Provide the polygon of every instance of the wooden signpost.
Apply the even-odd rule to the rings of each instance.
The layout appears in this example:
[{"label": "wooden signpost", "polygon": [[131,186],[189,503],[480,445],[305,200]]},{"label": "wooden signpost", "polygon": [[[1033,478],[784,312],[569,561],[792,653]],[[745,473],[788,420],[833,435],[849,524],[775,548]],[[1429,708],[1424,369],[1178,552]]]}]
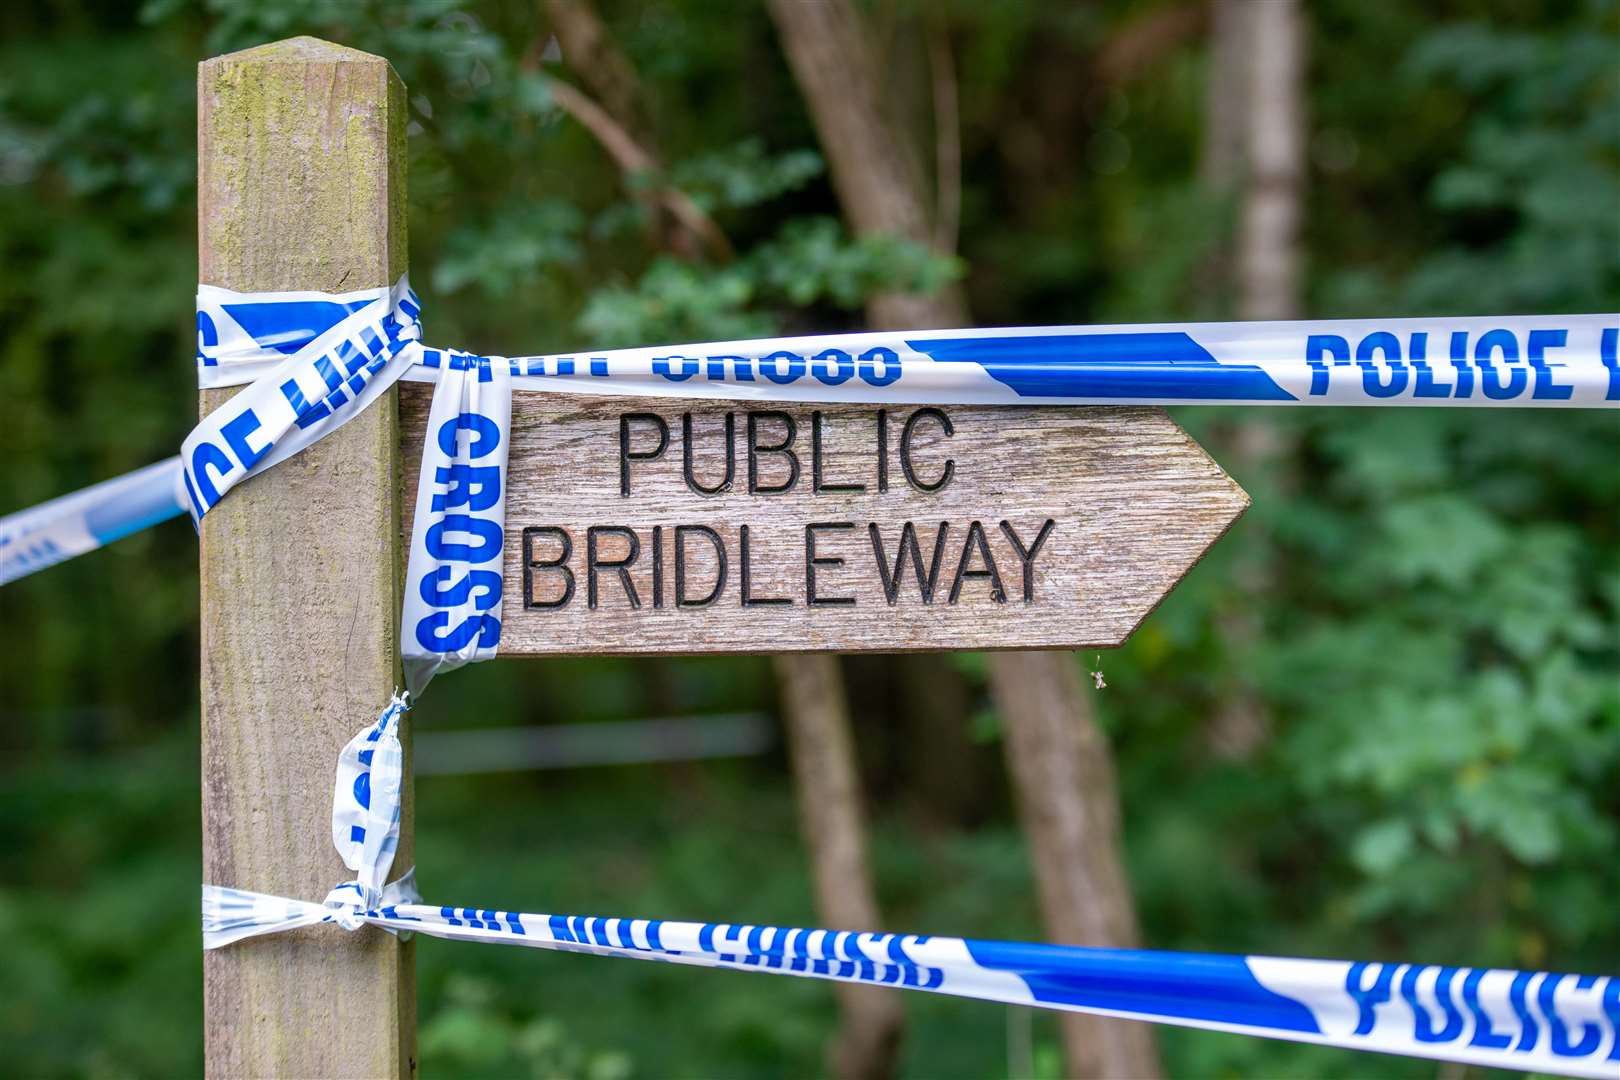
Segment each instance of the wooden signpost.
[{"label": "wooden signpost", "polygon": [[[510,452],[502,655],[753,653],[816,651],[1091,648],[1118,646],[1248,505],[1245,493],[1159,408],[818,405],[578,396],[515,391]],[[412,492],[432,388],[408,384],[400,397],[406,492]]]}]

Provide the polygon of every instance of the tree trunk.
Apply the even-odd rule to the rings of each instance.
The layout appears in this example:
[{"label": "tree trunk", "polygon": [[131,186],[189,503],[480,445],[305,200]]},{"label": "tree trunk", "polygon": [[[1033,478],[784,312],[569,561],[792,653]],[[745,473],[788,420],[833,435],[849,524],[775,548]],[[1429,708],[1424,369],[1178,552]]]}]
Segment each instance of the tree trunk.
[{"label": "tree trunk", "polygon": [[[847,0],[808,3],[797,0],[771,0],[770,9],[794,75],[803,93],[828,160],[832,182],[851,229],[858,234],[886,234],[930,245],[933,229],[916,160],[886,112],[876,78],[869,37],[858,13]],[[960,288],[950,285],[930,295],[891,292],[876,295],[867,303],[868,320],[874,329],[961,326],[968,320]]]},{"label": "tree trunk", "polygon": [[1205,87],[1204,115],[1200,173],[1203,184],[1215,194],[1225,195],[1234,192],[1242,176],[1246,155],[1244,150],[1248,113],[1250,52],[1249,31],[1251,0],[1212,0],[1208,65]]},{"label": "tree trunk", "polygon": [[[1053,938],[1065,944],[1129,948],[1138,945],[1138,932],[1127,878],[1119,856],[1119,801],[1110,749],[1105,734],[1097,727],[1076,666],[1068,653],[999,653],[992,687],[1035,874],[1043,918]],[[1155,1076],[1160,1070],[1152,1029],[1147,1024],[1065,1012],[1060,1021],[1068,1072],[1070,1076],[1124,1078]]]},{"label": "tree trunk", "polygon": [[[875,932],[881,925],[867,850],[862,794],[856,768],[843,682],[836,656],[828,654],[781,655],[772,659],[781,689],[802,826],[811,856],[817,910],[829,928]],[[842,1018],[841,1030],[828,1051],[833,1074],[846,1080],[880,1080],[893,1074],[904,1018],[900,1001],[892,990],[852,983],[836,983]]]},{"label": "tree trunk", "polygon": [[[843,684],[836,657],[818,655],[783,655],[774,658],[792,757],[803,832],[810,855],[819,916],[831,928],[876,931],[881,923],[869,866],[857,768]],[[544,0],[548,20],[563,49],[564,58],[601,101],[558,98],[600,140],[627,173],[663,169],[635,71],[588,0]],[[838,983],[840,1027],[830,1046],[830,1067],[841,1080],[883,1080],[892,1075],[903,1032],[904,1012],[895,990]],[[705,250],[727,257],[731,249],[719,227],[681,192],[668,191],[662,205],[669,212],[660,231],[660,242],[681,258],[692,258]]]},{"label": "tree trunk", "polygon": [[[1010,771],[1024,811],[1049,937],[1060,943],[1125,946],[1135,943],[1133,906],[1118,850],[1118,806],[1110,748],[1094,726],[1070,655],[1061,653],[995,653],[989,659],[992,688],[1006,728],[1005,743]],[[886,114],[861,17],[848,0],[771,0],[770,9],[790,64],[811,112],[845,216],[856,233],[886,233],[929,244],[932,232],[923,184],[898,130]],[[1062,1020],[1069,1076],[1149,1077],[1160,1072],[1151,1030],[1141,1024],[1068,1014]],[[962,292],[954,287],[931,294],[885,294],[873,298],[866,311],[872,328],[925,328],[967,325],[969,318]],[[1082,927],[1064,904],[1082,898],[1100,912]],[[1042,764],[1050,757],[1066,763]]]},{"label": "tree trunk", "polygon": [[1246,113],[1248,161],[1240,243],[1241,317],[1249,319],[1288,319],[1300,317],[1299,231],[1304,177],[1304,43],[1303,20],[1298,0],[1269,0],[1252,5],[1248,14],[1250,81]]},{"label": "tree trunk", "polygon": [[[1206,180],[1224,190],[1241,190],[1242,207],[1237,258],[1239,316],[1248,319],[1293,319],[1302,316],[1300,232],[1305,174],[1304,69],[1305,23],[1297,0],[1269,0],[1265,3],[1217,0],[1204,160]],[[1234,675],[1207,730],[1211,751],[1228,760],[1246,761],[1270,740],[1271,718],[1262,695],[1245,674],[1263,631],[1256,616],[1271,585],[1269,539],[1251,524],[1250,556],[1234,569],[1234,593],[1216,619]],[[1269,420],[1253,414],[1231,431],[1230,459],[1240,472],[1262,470],[1289,450],[1281,431]],[[1225,144],[1235,131],[1241,136],[1239,161],[1227,161]],[[1246,77],[1234,86],[1232,75],[1246,69]],[[1238,93],[1236,101],[1214,102]]]}]

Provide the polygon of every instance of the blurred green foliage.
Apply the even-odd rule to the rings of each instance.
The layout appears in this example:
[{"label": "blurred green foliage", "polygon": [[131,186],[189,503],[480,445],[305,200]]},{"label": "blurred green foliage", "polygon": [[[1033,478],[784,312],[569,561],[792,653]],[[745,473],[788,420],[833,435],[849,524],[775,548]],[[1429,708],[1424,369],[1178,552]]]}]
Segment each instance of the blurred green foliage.
[{"label": "blurred green foliage", "polygon": [[[80,1],[7,8],[0,22],[0,511],[22,507],[171,454],[193,419],[189,301],[194,281],[194,67],[204,55],[307,32],[389,56],[411,90],[411,247],[431,340],[474,349],[529,352],[857,326],[861,301],[877,288],[932,288],[961,275],[977,320],[987,325],[1229,316],[1229,288],[1211,275],[1236,213],[1196,182],[1207,48],[1196,36],[1172,45],[1136,76],[1107,82],[1088,58],[1175,2],[944,4],[962,86],[963,206],[960,260],[884,238],[853,241],[841,224],[814,136],[764,13],[751,5],[615,0],[604,13],[644,78],[668,176],[623,179],[590,136],[553,107],[535,7],[453,0],[270,4],[152,0],[143,7]],[[1148,943],[1161,947],[1615,971],[1620,962],[1620,474],[1614,413],[1183,409],[1177,417],[1232,465],[1256,506],[1122,651],[1102,658],[1110,689],[1095,697],[1118,753],[1129,863]],[[108,1076],[196,1073],[200,1064],[194,539],[173,523],[0,591],[0,985],[12,988],[0,1024],[9,1070],[25,1075]],[[1620,287],[1620,16],[1613,0],[1456,0],[1420,5],[1313,2],[1307,293],[1316,316],[1614,310]],[[784,760],[420,782],[420,875],[429,895],[498,907],[808,924],[813,919]],[[754,975],[422,943],[422,1062],[430,1075],[800,1075],[815,1072],[834,1011],[826,987]],[[928,820],[907,797],[901,735],[863,727],[880,893],[891,925],[921,932],[1039,937],[1025,858],[1003,787],[973,828]],[[414,716],[427,729],[772,706],[767,668],[756,659],[500,664],[442,681]],[[1014,1012],[920,995],[909,1001],[908,1075],[1006,1076]],[[1174,1075],[1428,1075],[1419,1064],[1166,1028],[1160,1036]],[[641,191],[673,182],[718,219],[737,257],[679,262],[649,245]],[[873,6],[899,103],[926,137],[926,66],[915,53],[922,5],[897,0]],[[1210,753],[1209,720],[1243,686],[1260,695],[1272,734],[1247,761]],[[996,726],[974,657],[959,662],[981,698],[973,733],[994,769]],[[1051,1018],[1034,1017],[1037,1070],[1053,1072]],[[1257,458],[1227,453],[1255,428],[1279,452]],[[1234,606],[1258,623],[1252,641],[1221,633]]]}]

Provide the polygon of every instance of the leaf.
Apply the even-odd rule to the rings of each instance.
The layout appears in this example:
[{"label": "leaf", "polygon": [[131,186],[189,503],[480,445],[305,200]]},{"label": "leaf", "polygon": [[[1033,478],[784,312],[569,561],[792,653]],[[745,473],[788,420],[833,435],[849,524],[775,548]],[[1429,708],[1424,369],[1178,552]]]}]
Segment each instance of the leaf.
[{"label": "leaf", "polygon": [[1352,860],[1363,873],[1374,876],[1380,876],[1391,872],[1410,855],[1414,846],[1414,839],[1410,825],[1405,820],[1389,819],[1364,828],[1354,839],[1351,852]]}]

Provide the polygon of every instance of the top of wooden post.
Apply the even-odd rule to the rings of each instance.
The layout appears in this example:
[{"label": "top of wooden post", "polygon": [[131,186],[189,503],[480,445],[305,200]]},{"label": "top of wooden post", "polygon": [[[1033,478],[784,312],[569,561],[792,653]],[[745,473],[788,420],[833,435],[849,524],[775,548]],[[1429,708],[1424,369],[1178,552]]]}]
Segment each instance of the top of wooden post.
[{"label": "top of wooden post", "polygon": [[[385,58],[311,37],[296,37],[213,58],[199,64],[199,281],[245,291],[304,289],[337,292],[390,284],[406,269],[405,154],[389,154],[390,131],[404,126],[405,87]],[[371,207],[388,206],[391,220],[381,228]],[[255,194],[268,189],[282,193],[274,201]]]},{"label": "top of wooden post", "polygon": [[204,69],[238,63],[337,63],[348,62],[386,66],[390,66],[386,58],[305,34],[264,44],[210,58],[199,64]]}]

